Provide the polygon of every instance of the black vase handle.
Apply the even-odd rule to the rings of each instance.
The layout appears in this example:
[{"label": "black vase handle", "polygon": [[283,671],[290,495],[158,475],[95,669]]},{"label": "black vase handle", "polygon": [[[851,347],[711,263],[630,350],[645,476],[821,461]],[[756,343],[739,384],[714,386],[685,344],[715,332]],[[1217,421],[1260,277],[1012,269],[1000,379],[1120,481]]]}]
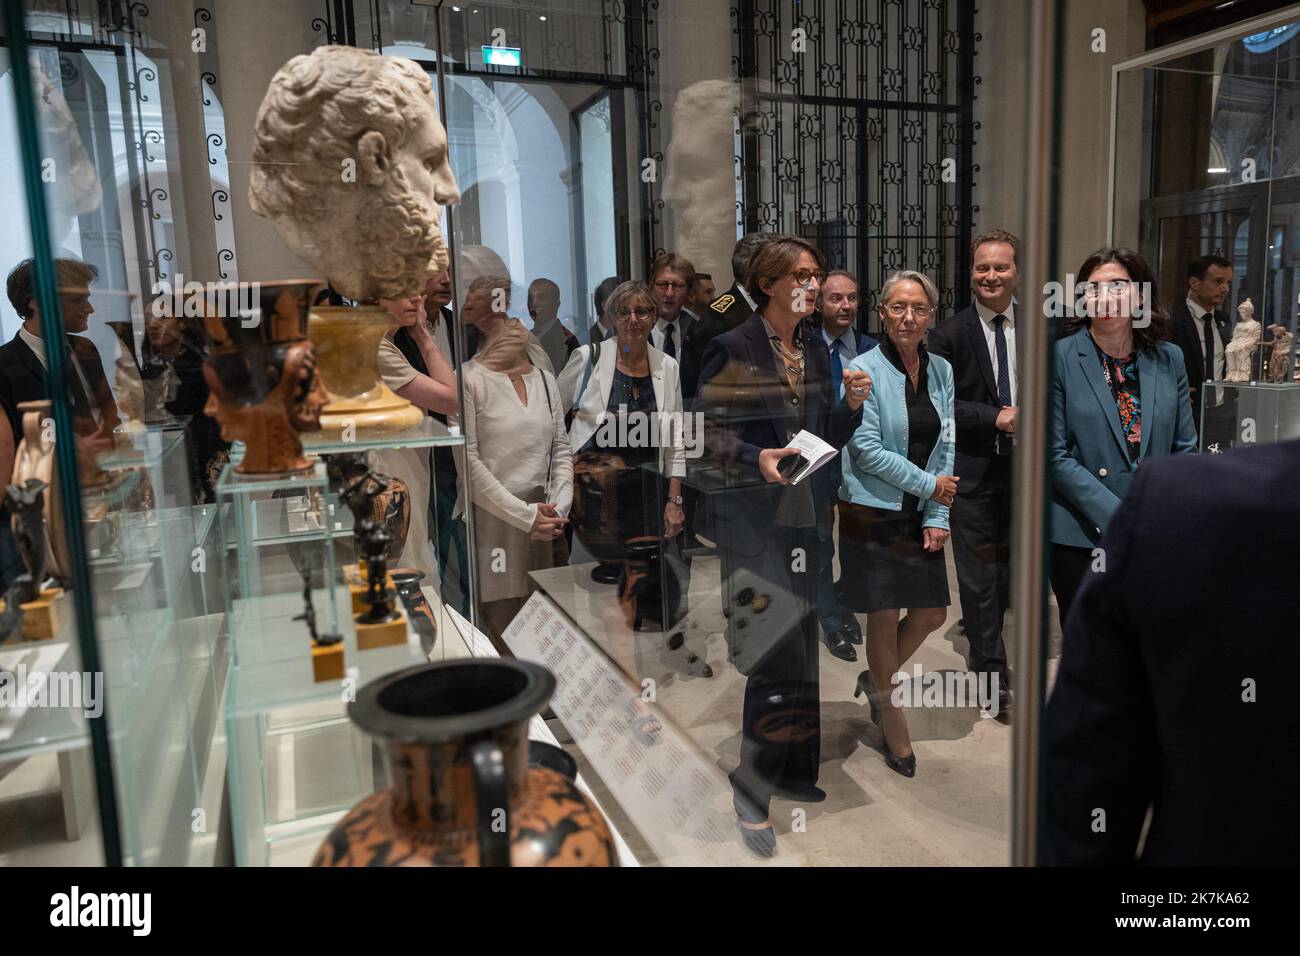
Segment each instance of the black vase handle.
[{"label": "black vase handle", "polygon": [[480,865],[486,867],[510,867],[510,827],[507,778],[502,748],[494,741],[484,740],[471,746],[471,764],[473,771],[480,856]]}]

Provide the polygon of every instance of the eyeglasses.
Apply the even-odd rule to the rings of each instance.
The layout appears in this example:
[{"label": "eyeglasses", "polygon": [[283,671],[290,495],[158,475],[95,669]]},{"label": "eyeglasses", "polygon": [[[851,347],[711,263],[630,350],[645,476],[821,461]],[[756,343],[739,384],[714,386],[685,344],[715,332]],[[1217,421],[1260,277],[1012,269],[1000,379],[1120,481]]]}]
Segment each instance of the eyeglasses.
[{"label": "eyeglasses", "polygon": [[624,321],[635,315],[638,319],[647,320],[651,318],[655,315],[655,311],[649,308],[642,307],[634,309],[620,309],[615,311],[615,316],[618,321]]},{"label": "eyeglasses", "polygon": [[672,290],[677,291],[681,291],[687,289],[687,284],[683,282],[675,282],[662,280],[654,283],[654,287],[658,290],[664,292]]},{"label": "eyeglasses", "polygon": [[921,319],[927,318],[933,314],[934,308],[928,305],[916,305],[900,303],[895,303],[881,307],[895,318],[902,318],[910,310],[915,317]]},{"label": "eyeglasses", "polygon": [[1121,295],[1127,292],[1132,284],[1131,280],[1125,279],[1115,279],[1101,282],[1085,282],[1081,283],[1084,295],[1095,299],[1104,292],[1114,295]]},{"label": "eyeglasses", "polygon": [[825,281],[827,273],[824,271],[815,270],[801,269],[790,273],[798,285],[807,285],[811,279],[816,278],[819,285]]}]

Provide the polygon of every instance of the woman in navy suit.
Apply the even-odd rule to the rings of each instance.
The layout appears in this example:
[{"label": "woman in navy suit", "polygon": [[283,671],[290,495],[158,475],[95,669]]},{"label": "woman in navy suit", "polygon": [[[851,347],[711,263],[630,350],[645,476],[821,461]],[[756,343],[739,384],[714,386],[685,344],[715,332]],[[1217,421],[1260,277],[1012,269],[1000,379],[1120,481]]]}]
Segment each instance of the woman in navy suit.
[{"label": "woman in navy suit", "polygon": [[1105,554],[1094,553],[1096,544],[1126,492],[1141,461],[1152,456],[1195,452],[1197,441],[1190,404],[1188,381],[1181,350],[1169,341],[1169,318],[1158,302],[1153,272],[1139,254],[1126,248],[1103,248],[1092,254],[1078,270],[1076,310],[1055,346],[1049,448],[1053,482],[1051,582],[1063,627],[1075,595],[1090,567],[1104,568]]}]

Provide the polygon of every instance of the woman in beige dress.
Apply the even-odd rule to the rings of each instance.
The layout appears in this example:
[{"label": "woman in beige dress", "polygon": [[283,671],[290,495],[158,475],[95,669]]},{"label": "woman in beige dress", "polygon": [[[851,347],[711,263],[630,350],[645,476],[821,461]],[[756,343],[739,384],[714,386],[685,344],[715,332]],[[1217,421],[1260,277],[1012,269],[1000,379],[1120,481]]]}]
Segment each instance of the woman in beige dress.
[{"label": "woman in beige dress", "polygon": [[[472,282],[461,312],[464,321],[478,329],[484,342],[478,354],[461,368],[464,402],[465,449],[474,513],[473,535],[479,600],[485,629],[501,651],[508,652],[500,638],[531,590],[528,573],[554,566],[555,542],[562,537],[572,499],[572,462],[564,418],[565,406],[544,356],[534,356],[527,328],[504,313],[509,303],[508,278],[483,277]],[[464,512],[463,494],[456,513]]]}]

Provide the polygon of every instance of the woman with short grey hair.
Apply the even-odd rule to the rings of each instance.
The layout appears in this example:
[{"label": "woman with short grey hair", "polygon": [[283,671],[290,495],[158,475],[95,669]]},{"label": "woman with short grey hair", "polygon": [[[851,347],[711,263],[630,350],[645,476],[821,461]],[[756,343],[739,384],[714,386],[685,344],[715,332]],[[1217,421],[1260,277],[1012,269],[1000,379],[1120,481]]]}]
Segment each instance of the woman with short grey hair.
[{"label": "woman with short grey hair", "polygon": [[934,283],[922,273],[906,270],[892,274],[881,289],[879,311],[887,332],[879,347],[856,357],[848,367],[867,371],[875,385],[863,407],[862,421],[844,450],[840,494],[842,589],[853,611],[867,614],[865,645],[869,668],[859,675],[855,695],[867,694],[872,719],[881,730],[887,766],[906,777],[915,776],[915,761],[903,712],[891,702],[891,679],[931,633],[943,624],[950,601],[943,548],[949,536],[949,510],[956,492],[954,434],[954,376],[948,360],[928,353],[923,340],[940,301]]}]

